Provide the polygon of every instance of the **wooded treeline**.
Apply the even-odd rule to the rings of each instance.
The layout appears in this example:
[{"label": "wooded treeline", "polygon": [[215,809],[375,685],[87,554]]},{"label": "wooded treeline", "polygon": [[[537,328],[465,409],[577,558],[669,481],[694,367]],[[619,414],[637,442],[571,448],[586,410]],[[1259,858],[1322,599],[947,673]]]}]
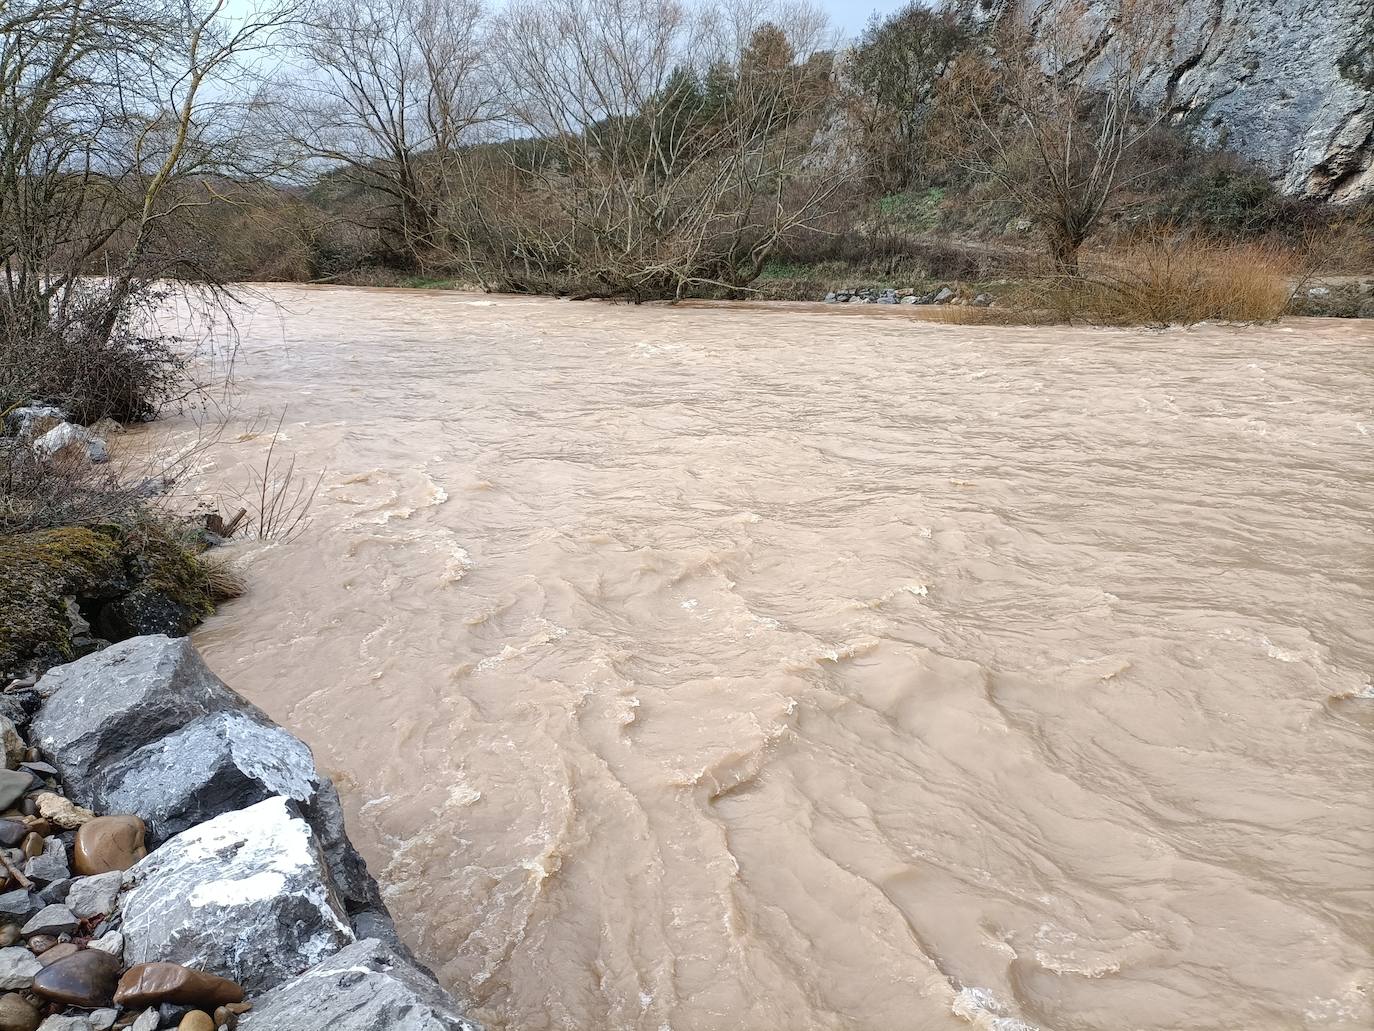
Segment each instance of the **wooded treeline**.
[{"label": "wooded treeline", "polygon": [[[1118,0],[1107,19],[1080,0],[1055,0],[1032,26],[1015,12],[976,32],[949,10],[912,3],[843,45],[817,9],[789,0],[426,0],[263,0],[249,13],[214,0],[0,0],[0,223],[5,333],[31,340],[110,335],[133,301],[159,280],[338,279],[384,271],[510,290],[649,298],[713,292],[739,295],[770,263],[895,250],[963,215],[969,230],[1014,224],[1060,275],[1075,276],[1080,248],[1104,230],[1168,221],[1211,233],[1300,232],[1321,213],[1278,197],[1261,172],[1192,144],[1186,126],[1164,125],[1141,92],[1142,75],[1171,33],[1171,6],[1161,0]],[[931,196],[947,200],[904,224],[890,217]],[[106,276],[99,288],[79,286],[91,272]],[[1076,75],[1090,52],[1095,74]]]}]

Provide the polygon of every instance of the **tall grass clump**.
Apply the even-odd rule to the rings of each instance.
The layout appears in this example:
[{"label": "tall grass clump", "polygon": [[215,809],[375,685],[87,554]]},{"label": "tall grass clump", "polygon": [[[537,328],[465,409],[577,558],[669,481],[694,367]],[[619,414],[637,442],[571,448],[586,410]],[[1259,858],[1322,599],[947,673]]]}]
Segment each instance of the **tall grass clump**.
[{"label": "tall grass clump", "polygon": [[1232,243],[1190,239],[1153,238],[1137,242],[1086,262],[1079,277],[1057,277],[1032,290],[1023,306],[1047,310],[1061,321],[1117,326],[1134,325],[1159,326],[1196,324],[1203,321],[1268,322],[1282,316],[1307,273],[1299,252],[1269,243]]}]

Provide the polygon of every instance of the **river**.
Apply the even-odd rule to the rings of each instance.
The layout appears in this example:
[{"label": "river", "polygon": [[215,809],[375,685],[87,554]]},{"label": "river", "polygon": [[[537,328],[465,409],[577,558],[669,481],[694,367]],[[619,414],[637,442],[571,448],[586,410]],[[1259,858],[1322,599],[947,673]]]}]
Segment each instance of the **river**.
[{"label": "river", "polygon": [[[1374,336],[1368,323],[1317,320],[1162,332],[940,325],[889,310],[623,306],[429,292],[272,286],[255,292],[240,319],[237,410],[191,482],[210,491],[246,488],[268,442],[262,427],[285,412],[277,453],[318,488],[309,525],[295,540],[230,545],[250,587],[195,635],[216,672],[310,743],[344,796],[348,821],[410,944],[489,1028],[780,1031],[1367,1028],[1374,1019],[1374,689]],[[184,418],[162,431],[182,443],[194,433]]]}]

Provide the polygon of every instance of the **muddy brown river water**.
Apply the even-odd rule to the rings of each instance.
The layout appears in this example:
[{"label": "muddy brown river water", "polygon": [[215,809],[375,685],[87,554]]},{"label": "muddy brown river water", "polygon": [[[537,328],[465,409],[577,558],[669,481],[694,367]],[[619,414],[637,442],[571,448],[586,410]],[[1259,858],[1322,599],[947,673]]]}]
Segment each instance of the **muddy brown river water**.
[{"label": "muddy brown river water", "polygon": [[196,635],[214,669],[311,744],[342,790],[351,827],[410,943],[491,1029],[810,1031],[814,1029],[1366,1029],[1374,1018],[1374,334],[1369,323],[1306,320],[1261,327],[1158,332],[939,326],[889,312],[630,307],[426,292],[269,288],[243,318],[236,422],[198,469],[198,485],[241,488],[265,445],[252,416],[286,409],[280,451],[323,479],[307,532],[293,542],[232,545],[251,587]]}]

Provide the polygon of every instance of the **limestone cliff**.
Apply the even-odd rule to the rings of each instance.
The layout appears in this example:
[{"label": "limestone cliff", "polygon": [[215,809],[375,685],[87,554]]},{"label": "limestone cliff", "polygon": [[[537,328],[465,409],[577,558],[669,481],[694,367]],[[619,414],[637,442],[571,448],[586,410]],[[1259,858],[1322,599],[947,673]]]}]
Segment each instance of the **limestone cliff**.
[{"label": "limestone cliff", "polygon": [[[1170,52],[1152,73],[1148,86],[1153,101],[1165,105],[1173,119],[1191,126],[1209,143],[1222,144],[1268,167],[1285,193],[1342,202],[1374,195],[1374,0],[1181,0]],[[958,0],[959,11],[971,21],[988,25],[1006,12],[1011,0]],[[1088,0],[1109,31],[1110,0]],[[1033,20],[1051,0],[1026,0]]]}]

